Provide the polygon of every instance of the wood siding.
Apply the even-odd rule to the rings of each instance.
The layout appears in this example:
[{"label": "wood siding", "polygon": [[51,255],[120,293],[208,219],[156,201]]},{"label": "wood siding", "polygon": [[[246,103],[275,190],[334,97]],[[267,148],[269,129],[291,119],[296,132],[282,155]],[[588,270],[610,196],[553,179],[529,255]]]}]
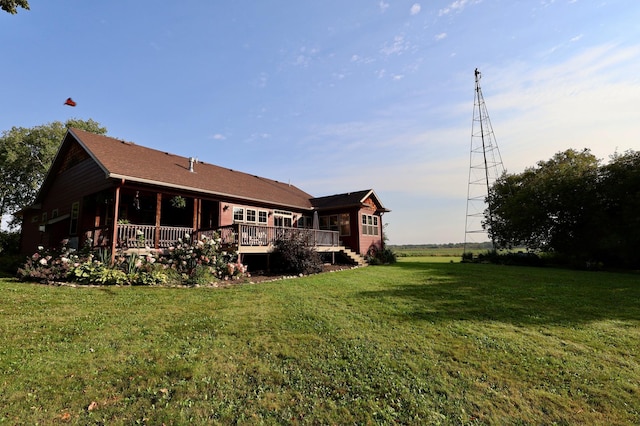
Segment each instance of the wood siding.
[{"label": "wood siding", "polygon": [[[53,219],[53,212],[57,209],[57,216],[61,217],[71,214],[71,209],[74,202],[80,202],[79,216],[83,217],[82,201],[85,196],[96,193],[111,187],[114,183],[105,177],[104,173],[96,163],[90,159],[85,159],[60,173],[56,173],[56,177],[51,182],[40,202],[40,210],[29,210],[24,214],[22,229],[21,252],[26,253],[34,252],[39,244],[55,247],[59,245],[60,241],[53,241],[54,233],[56,240],[60,238],[61,232],[68,235],[69,220],[64,220],[52,225],[46,225],[44,234],[38,230],[40,225],[44,225],[42,217],[45,213],[47,221]],[[39,220],[33,221],[33,216],[38,216]],[[62,230],[63,225],[67,227],[66,233]],[[56,233],[52,232],[54,225],[56,229]]]}]

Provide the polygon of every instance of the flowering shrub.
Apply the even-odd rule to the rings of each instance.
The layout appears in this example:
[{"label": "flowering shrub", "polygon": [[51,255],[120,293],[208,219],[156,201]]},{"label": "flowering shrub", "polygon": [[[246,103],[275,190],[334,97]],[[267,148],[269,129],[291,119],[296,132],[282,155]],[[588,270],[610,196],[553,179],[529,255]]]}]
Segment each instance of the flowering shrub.
[{"label": "flowering shrub", "polygon": [[18,278],[27,281],[27,280],[48,283],[66,281],[70,271],[74,266],[80,262],[79,256],[73,248],[68,247],[68,240],[64,240],[60,249],[56,250],[45,250],[40,245],[37,252],[27,259],[24,265],[18,269],[17,274]]},{"label": "flowering shrub", "polygon": [[178,272],[184,281],[191,284],[206,280],[208,275],[215,279],[236,279],[247,274],[247,268],[238,259],[236,253],[231,253],[221,250],[221,240],[217,234],[212,238],[203,235],[200,239],[192,240],[190,235],[186,234],[184,238],[178,240],[175,246],[169,248],[167,255],[159,258],[163,264]]},{"label": "flowering shrub", "polygon": [[158,285],[167,283],[170,279],[170,275],[177,275],[177,281],[188,284],[203,284],[218,280],[237,279],[247,274],[247,267],[240,262],[235,253],[229,253],[221,250],[220,239],[217,235],[213,238],[205,237],[192,242],[190,236],[186,235],[184,239],[180,239],[175,246],[170,248],[167,256],[128,254],[120,253],[112,264],[109,263],[111,258],[107,251],[103,249],[96,252],[85,250],[78,252],[68,247],[66,240],[60,250],[45,251],[41,246],[25,263],[18,271],[18,277],[23,280],[35,281],[47,283],[70,281],[86,284],[119,285]]}]

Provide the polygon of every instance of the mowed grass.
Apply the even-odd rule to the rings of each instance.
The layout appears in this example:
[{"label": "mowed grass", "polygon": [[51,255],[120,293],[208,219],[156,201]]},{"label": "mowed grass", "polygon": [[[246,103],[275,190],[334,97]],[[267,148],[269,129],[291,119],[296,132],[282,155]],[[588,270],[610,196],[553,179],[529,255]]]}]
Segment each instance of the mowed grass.
[{"label": "mowed grass", "polygon": [[376,266],[297,279],[219,289],[186,289],[127,287],[89,288],[55,287],[0,281],[0,424],[348,424],[640,424],[640,287],[638,275],[453,263],[430,263],[426,258],[408,258],[393,266]]}]

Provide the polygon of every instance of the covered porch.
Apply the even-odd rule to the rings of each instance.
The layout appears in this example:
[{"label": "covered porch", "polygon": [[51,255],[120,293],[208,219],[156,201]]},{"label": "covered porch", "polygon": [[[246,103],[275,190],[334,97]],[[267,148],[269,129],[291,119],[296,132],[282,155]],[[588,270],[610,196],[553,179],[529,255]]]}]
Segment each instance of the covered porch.
[{"label": "covered porch", "polygon": [[[337,250],[340,246],[339,235],[337,231],[243,224],[236,224],[213,229],[194,230],[190,227],[169,226],[122,223],[116,225],[116,236],[115,246],[116,250],[141,249],[148,249],[165,250],[175,245],[179,239],[191,238],[198,239],[202,236],[213,237],[217,232],[221,240],[221,244],[242,254],[247,253],[267,253],[271,251],[276,240],[294,236],[298,236],[309,246],[314,247],[320,251],[328,251]],[[99,246],[102,238],[108,231],[102,228],[95,228],[86,236],[92,239],[94,246]]]}]

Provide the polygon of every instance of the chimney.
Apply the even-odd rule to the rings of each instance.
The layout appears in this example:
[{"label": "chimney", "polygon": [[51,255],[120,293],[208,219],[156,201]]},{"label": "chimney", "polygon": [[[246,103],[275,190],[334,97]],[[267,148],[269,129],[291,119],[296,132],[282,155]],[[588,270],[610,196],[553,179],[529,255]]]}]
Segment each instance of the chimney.
[{"label": "chimney", "polygon": [[189,157],[189,170],[190,172],[194,172],[194,164],[197,160],[193,157]]}]

